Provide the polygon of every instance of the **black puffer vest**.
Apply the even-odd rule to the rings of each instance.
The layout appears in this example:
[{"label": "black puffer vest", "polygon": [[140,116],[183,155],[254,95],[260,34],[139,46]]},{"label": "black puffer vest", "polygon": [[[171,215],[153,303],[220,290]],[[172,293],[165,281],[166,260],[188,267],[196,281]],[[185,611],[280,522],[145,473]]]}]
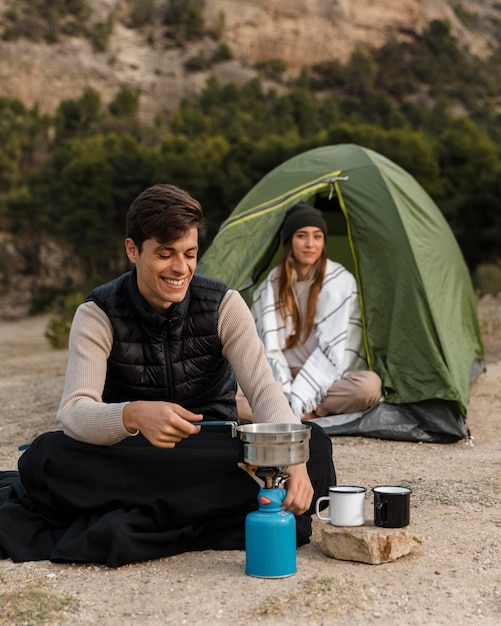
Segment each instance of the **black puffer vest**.
[{"label": "black puffer vest", "polygon": [[196,413],[202,413],[206,419],[237,419],[235,398],[236,382],[233,371],[222,355],[222,345],[217,332],[218,308],[227,290],[226,286],[218,280],[194,275],[184,301],[171,305],[165,317],[156,313],[138,291],[135,270],[91,291],[86,300],[95,302],[107,315],[113,327],[113,343],[108,362],[107,373],[103,396],[104,402],[115,402],[139,400],[163,400],[177,403]]}]

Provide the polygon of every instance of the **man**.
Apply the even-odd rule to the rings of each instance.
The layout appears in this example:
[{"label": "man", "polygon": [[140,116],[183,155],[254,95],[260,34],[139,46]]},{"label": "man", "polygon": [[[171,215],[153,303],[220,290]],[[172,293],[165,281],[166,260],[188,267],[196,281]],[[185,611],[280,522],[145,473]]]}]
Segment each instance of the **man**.
[{"label": "man", "polygon": [[[19,461],[20,481],[10,485],[10,496],[0,507],[0,555],[15,560],[98,561],[113,567],[133,561],[156,558],[189,550],[243,548],[245,515],[256,507],[258,484],[238,466],[238,442],[227,433],[199,426],[201,421],[238,419],[235,396],[237,379],[249,401],[257,422],[300,422],[292,413],[279,383],[274,381],[250,312],[240,295],[217,280],[195,275],[199,233],[203,219],[201,205],[186,192],[173,185],[155,185],[138,196],[127,213],[125,249],[133,270],[93,290],[75,314],[70,335],[68,363],[64,389],[58,413],[64,432],[46,433],[35,440]],[[297,545],[309,540],[313,499],[326,493],[335,480],[330,441],[318,427],[312,429],[309,463],[290,466],[283,506],[297,516]],[[12,472],[3,480],[12,482]]]}]

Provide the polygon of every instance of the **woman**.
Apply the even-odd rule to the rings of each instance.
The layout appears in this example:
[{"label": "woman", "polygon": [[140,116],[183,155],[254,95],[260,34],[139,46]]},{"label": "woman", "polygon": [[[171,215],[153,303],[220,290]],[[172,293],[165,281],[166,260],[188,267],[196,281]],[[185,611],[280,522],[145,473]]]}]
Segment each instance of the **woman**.
[{"label": "woman", "polygon": [[381,399],[381,378],[367,369],[363,339],[361,315],[356,281],[352,274],[340,264],[329,260],[326,253],[327,226],[321,212],[304,201],[289,209],[282,228],[284,250],[280,265],[273,269],[254,293],[252,309],[258,330],[276,379],[281,382],[294,414],[303,420],[330,415],[367,410]]}]

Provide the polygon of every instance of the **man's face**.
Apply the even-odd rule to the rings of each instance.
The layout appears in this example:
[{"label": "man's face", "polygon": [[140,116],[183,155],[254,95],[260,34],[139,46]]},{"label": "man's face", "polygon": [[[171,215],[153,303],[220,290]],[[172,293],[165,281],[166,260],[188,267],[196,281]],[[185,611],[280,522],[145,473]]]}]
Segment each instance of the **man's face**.
[{"label": "man's face", "polygon": [[131,238],[127,238],[125,244],[127,255],[130,261],[136,266],[138,287],[141,294],[157,313],[163,314],[173,303],[183,301],[196,268],[198,247],[198,232],[196,228],[191,228],[186,235],[173,243],[161,244],[155,239],[149,239],[144,241],[141,254]]}]

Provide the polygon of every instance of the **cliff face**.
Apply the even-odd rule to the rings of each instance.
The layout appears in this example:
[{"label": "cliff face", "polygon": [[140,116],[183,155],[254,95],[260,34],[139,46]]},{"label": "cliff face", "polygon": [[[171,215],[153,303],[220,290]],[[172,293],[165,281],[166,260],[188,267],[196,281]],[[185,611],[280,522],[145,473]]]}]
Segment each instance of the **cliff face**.
[{"label": "cliff face", "polygon": [[[222,40],[230,46],[235,56],[234,60],[215,65],[209,70],[222,82],[231,81],[241,84],[254,76],[254,62],[277,57],[284,60],[291,75],[297,74],[302,67],[333,59],[345,61],[355,47],[378,47],[391,38],[404,39],[418,36],[432,19],[448,19],[454,34],[463,46],[479,56],[486,55],[496,44],[485,25],[490,17],[501,16],[496,1],[471,0],[460,3],[444,0],[206,0],[205,23],[207,27],[222,28]],[[95,87],[107,103],[122,85],[141,91],[140,112],[143,119],[151,119],[158,113],[167,115],[177,107],[180,99],[198,93],[204,86],[209,72],[185,72],[184,63],[202,50],[210,55],[219,43],[208,37],[185,46],[168,48],[163,35],[165,28],[158,19],[156,25],[135,29],[130,27],[130,0],[90,0],[95,17],[105,19],[112,14],[114,18],[113,30],[104,52],[95,52],[87,39],[67,36],[52,44],[20,39],[9,41],[0,40],[0,94],[7,97],[19,97],[28,107],[38,103],[43,112],[52,113],[61,100],[78,97],[86,86]],[[458,19],[452,7],[459,4],[474,26],[469,29]],[[6,25],[6,9],[14,5],[13,0],[0,0],[0,28]]]},{"label": "cliff face", "polygon": [[[489,41],[482,35],[477,37],[461,25],[451,6],[455,3],[444,0],[222,0],[218,2],[208,2],[207,17],[214,20],[220,10],[224,12],[226,25],[225,36],[230,45],[250,59],[259,60],[275,57],[283,58],[292,70],[330,59],[346,60],[355,46],[379,47],[391,37],[401,38],[419,34],[432,19],[448,19],[454,32],[475,54],[485,54]],[[488,11],[488,2],[462,2],[471,6],[470,11],[485,15]]]}]

